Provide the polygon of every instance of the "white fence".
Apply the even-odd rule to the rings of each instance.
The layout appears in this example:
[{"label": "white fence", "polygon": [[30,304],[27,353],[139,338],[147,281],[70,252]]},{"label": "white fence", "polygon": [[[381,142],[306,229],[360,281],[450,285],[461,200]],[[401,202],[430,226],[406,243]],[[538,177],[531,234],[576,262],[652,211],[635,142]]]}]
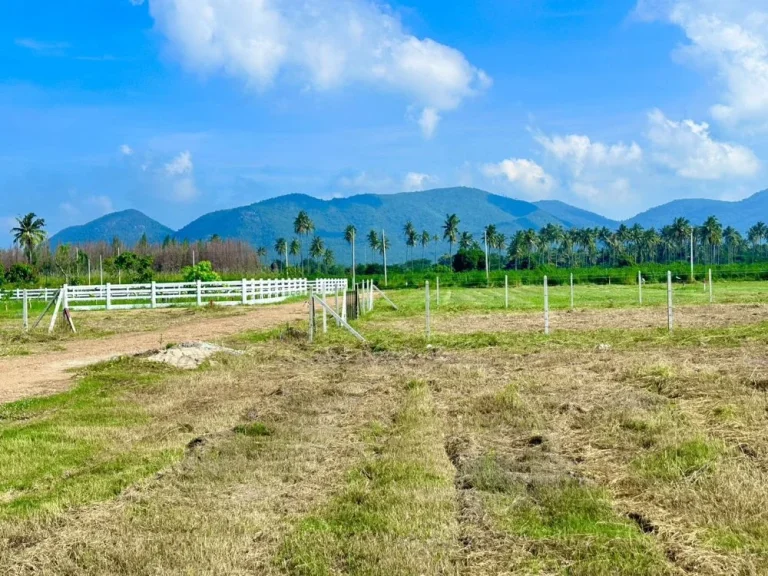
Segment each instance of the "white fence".
[{"label": "white fence", "polygon": [[[234,305],[250,305],[280,302],[292,296],[305,295],[310,289],[319,294],[333,294],[347,289],[347,279],[319,279],[311,281],[304,279],[273,279],[265,280],[244,279],[237,281],[174,283],[114,284],[87,286],[64,286],[63,306],[72,310],[113,310],[143,308],[161,308],[175,306]],[[58,289],[42,288],[26,290],[28,299],[49,301],[58,293]],[[25,290],[18,289],[1,295],[16,300],[23,300]]]}]

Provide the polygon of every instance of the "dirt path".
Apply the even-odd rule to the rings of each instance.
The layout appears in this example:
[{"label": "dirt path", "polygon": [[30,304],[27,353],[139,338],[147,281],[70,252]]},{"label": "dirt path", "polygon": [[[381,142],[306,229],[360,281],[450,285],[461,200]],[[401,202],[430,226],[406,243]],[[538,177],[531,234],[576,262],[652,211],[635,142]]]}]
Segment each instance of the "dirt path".
[{"label": "dirt path", "polygon": [[219,318],[198,319],[185,323],[171,326],[163,330],[119,334],[105,338],[76,340],[68,342],[65,350],[18,357],[0,358],[0,404],[29,396],[55,393],[67,388],[73,376],[68,370],[104,361],[117,356],[132,355],[163,347],[169,343],[198,340],[215,343],[218,339],[251,329],[266,329],[304,318],[303,309],[304,304],[287,304],[256,309],[245,314]]}]

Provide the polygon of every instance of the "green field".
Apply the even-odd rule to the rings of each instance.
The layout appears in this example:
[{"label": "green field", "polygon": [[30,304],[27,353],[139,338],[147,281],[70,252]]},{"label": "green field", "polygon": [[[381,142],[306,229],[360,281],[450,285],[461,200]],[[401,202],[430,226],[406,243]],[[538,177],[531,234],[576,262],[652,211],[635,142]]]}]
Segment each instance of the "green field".
[{"label": "green field", "polygon": [[[674,285],[680,325],[671,334],[665,329],[665,287],[647,286],[644,307],[638,307],[636,286],[576,286],[576,311],[570,313],[568,288],[552,287],[553,334],[542,334],[540,287],[513,288],[507,312],[502,289],[443,289],[439,308],[433,292],[433,337],[424,338],[424,290],[394,290],[387,293],[400,308],[396,312],[379,298],[374,311],[352,323],[369,341],[363,345],[332,323],[309,345],[304,322],[274,330],[235,334],[226,343],[247,352],[242,356],[221,356],[190,373],[127,358],[84,369],[72,391],[0,405],[0,569],[0,573],[100,574],[431,575],[718,575],[768,574],[768,384],[768,369],[762,359],[768,340],[768,285],[761,283],[718,283],[713,307],[701,287]],[[132,325],[158,330],[169,311],[128,312]],[[127,316],[92,313],[105,328]]]}]

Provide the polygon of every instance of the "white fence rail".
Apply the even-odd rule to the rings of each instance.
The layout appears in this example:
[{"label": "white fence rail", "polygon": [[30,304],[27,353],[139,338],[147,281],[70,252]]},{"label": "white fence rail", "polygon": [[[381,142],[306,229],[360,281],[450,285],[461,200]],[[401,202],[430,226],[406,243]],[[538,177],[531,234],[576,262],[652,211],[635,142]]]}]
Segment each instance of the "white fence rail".
[{"label": "white fence rail", "polygon": [[[315,293],[327,295],[346,290],[348,285],[347,279],[319,279],[311,281],[304,279],[271,279],[265,280],[244,279],[236,281],[170,283],[120,284],[110,284],[90,286],[64,286],[63,306],[72,310],[113,310],[143,308],[161,308],[175,306],[232,305],[250,305],[280,302],[292,296],[305,295],[311,288]],[[41,288],[26,290],[28,299],[49,301],[57,294],[57,289]],[[25,290],[19,289],[0,294],[4,298],[9,297],[14,300],[23,300]]]}]

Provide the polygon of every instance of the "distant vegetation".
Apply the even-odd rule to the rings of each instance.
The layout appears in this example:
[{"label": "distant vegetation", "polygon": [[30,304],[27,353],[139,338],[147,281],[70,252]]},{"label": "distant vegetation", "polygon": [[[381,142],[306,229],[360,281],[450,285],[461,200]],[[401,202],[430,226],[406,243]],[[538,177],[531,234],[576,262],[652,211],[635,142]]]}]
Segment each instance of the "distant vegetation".
[{"label": "distant vegetation", "polygon": [[[355,272],[358,276],[383,274],[387,254],[395,243],[405,247],[406,262],[386,266],[394,285],[418,283],[433,274],[462,274],[469,285],[485,279],[486,259],[490,275],[498,279],[502,273],[512,273],[518,282],[540,278],[544,270],[555,280],[570,270],[582,281],[609,276],[635,278],[622,270],[640,267],[650,272],[673,267],[685,276],[692,243],[695,263],[705,266],[722,266],[733,278],[748,263],[754,273],[768,260],[768,226],[760,221],[752,226],[745,237],[733,227],[723,227],[715,216],[708,217],[701,226],[693,226],[686,218],[678,218],[660,229],[621,225],[617,228],[566,228],[558,224],[547,224],[539,229],[521,230],[510,236],[500,232],[495,224],[486,225],[480,238],[463,229],[459,214],[446,214],[440,230],[421,230],[409,219],[398,231],[375,230],[359,231],[352,225],[339,224],[339,233],[350,247],[356,246]],[[293,238],[276,237],[271,248],[255,247],[238,240],[223,240],[214,234],[208,241],[179,242],[169,235],[160,243],[150,243],[144,235],[134,246],[124,246],[117,237],[110,243],[59,244],[53,252],[45,236],[44,220],[31,213],[19,219],[13,230],[15,248],[0,251],[1,280],[9,284],[32,284],[49,277],[54,282],[87,283],[89,268],[93,284],[104,274],[105,281],[147,282],[153,279],[214,278],[216,274],[226,278],[271,275],[339,276],[351,273],[352,261],[339,263],[307,211],[300,210],[293,221]],[[199,268],[203,261],[211,265],[208,272]],[[446,242],[449,248],[447,255],[438,248]]]}]

